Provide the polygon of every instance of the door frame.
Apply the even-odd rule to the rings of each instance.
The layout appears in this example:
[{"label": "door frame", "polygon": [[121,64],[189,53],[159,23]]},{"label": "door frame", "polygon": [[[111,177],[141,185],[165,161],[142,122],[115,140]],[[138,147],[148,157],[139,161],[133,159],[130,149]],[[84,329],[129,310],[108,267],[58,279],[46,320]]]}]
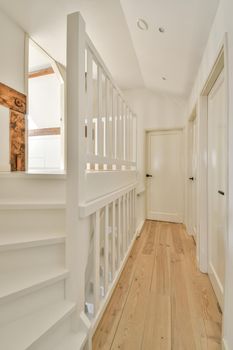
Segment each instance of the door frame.
[{"label": "door frame", "polygon": [[[227,125],[229,125],[228,100],[229,99],[228,78],[227,46],[227,34],[225,34],[224,39],[219,48],[217,57],[208,78],[205,83],[201,93],[197,104],[197,108],[198,152],[199,155],[197,169],[198,167],[197,188],[198,214],[198,231],[197,254],[200,270],[206,274],[208,271],[208,95],[215,83],[222,70],[224,74],[225,96],[225,109]],[[225,252],[227,253],[227,245],[229,232],[228,229],[228,225],[229,197],[228,199],[229,178],[228,174],[229,172],[228,163],[227,165],[227,183],[226,200],[227,204],[226,223],[226,243]],[[228,136],[226,141],[227,145],[227,151],[229,154],[228,147]],[[227,254],[225,259],[227,260]]]},{"label": "door frame", "polygon": [[[148,134],[151,132],[168,132],[181,131],[183,144],[185,147],[185,134],[184,136],[185,128],[183,127],[176,127],[172,128],[149,128],[145,129],[145,134],[144,132],[145,138],[145,149],[144,156],[145,164],[144,162],[145,170],[144,176],[145,182],[145,215],[147,219],[147,213],[148,207],[147,209],[148,197],[148,191],[146,179],[147,168],[148,152]],[[183,202],[182,221],[184,224],[185,220],[185,152],[183,155]]]},{"label": "door frame", "polygon": [[[196,140],[196,151],[198,151],[197,147],[197,107],[195,104],[195,106],[188,121],[187,128],[187,136],[186,143],[187,147],[186,162],[186,191],[187,195],[186,200],[187,200],[186,207],[186,222],[187,230],[190,235],[193,235],[192,228],[192,216],[190,213],[190,200],[192,196],[189,177],[191,175],[190,172],[190,162],[189,164],[190,151],[191,147],[190,146],[190,141],[191,131],[193,126],[193,122],[196,121],[196,136],[195,134]],[[197,183],[196,185],[196,200],[194,204],[196,208],[196,225],[198,224],[197,215],[198,210],[197,209]],[[198,152],[197,153],[197,163],[198,161]],[[192,139],[192,148],[193,146],[193,137]],[[197,179],[197,174],[196,175],[195,173],[196,177],[195,182]],[[196,238],[197,236],[197,231],[196,233]],[[196,171],[197,172],[197,168]]]}]

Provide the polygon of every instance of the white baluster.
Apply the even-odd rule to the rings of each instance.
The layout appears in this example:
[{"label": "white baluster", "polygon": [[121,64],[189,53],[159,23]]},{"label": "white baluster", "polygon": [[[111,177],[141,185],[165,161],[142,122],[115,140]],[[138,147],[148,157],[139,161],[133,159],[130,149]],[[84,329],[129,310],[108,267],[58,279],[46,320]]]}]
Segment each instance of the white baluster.
[{"label": "white baluster", "polygon": [[122,100],[122,116],[123,120],[122,124],[123,130],[123,143],[122,141],[123,149],[123,160],[126,160],[126,119],[125,108],[125,104]]},{"label": "white baluster", "polygon": [[93,142],[92,138],[93,118],[93,61],[91,52],[87,49],[87,136],[87,151],[89,155],[94,153],[93,152]]},{"label": "white baluster", "polygon": [[105,124],[105,155],[109,160],[110,156],[110,145],[109,147],[110,141],[110,130],[109,125],[110,107],[110,83],[107,77],[105,82],[106,92],[106,111],[105,115],[106,119]]},{"label": "white baluster", "polygon": [[130,244],[132,236],[132,191],[130,191],[129,194],[129,244]]},{"label": "white baluster", "polygon": [[102,70],[100,66],[98,66],[98,107],[98,133],[97,137],[98,141],[98,156],[103,156],[103,123],[102,119],[103,115],[103,99],[102,92],[103,94],[102,87]]},{"label": "white baluster", "polygon": [[132,162],[133,160],[133,155],[132,157],[133,153],[133,126],[132,117],[132,113],[130,110],[129,117],[129,161]]},{"label": "white baluster", "polygon": [[95,214],[95,218],[94,237],[94,305],[95,315],[97,312],[99,307],[100,293],[100,210],[98,210]]},{"label": "white baluster", "polygon": [[122,198],[119,198],[118,201],[118,226],[117,237],[118,253],[118,268],[119,268],[121,260],[121,252],[122,236],[122,217],[121,212],[122,207],[121,206],[122,202]]},{"label": "white baluster", "polygon": [[104,277],[105,275],[104,282],[105,280],[104,284],[105,294],[105,296],[108,290],[109,280],[109,207],[107,204],[105,207],[105,239],[104,258],[104,272],[105,270]]},{"label": "white baluster", "polygon": [[115,209],[116,205],[115,200],[112,204],[112,280],[113,280],[115,275],[116,261],[116,226]]},{"label": "white baluster", "polygon": [[124,195],[123,198],[123,208],[122,212],[123,218],[123,257],[126,251],[127,237],[127,220],[126,203],[126,195]]},{"label": "white baluster", "polygon": [[115,126],[116,108],[116,91],[113,87],[112,102],[112,158],[115,159],[116,159],[116,130]]},{"label": "white baluster", "polygon": [[118,146],[118,151],[117,153],[118,157],[117,157],[120,161],[122,158],[122,130],[121,126],[122,122],[122,113],[121,106],[122,106],[121,102],[121,98],[118,94],[117,101],[117,116],[118,120],[117,127],[118,133],[117,131],[118,138],[117,142]]},{"label": "white baluster", "polygon": [[133,196],[133,235],[135,234],[136,230],[136,189],[134,189]]},{"label": "white baluster", "polygon": [[130,241],[130,192],[128,192],[127,195],[126,199],[127,197],[127,248],[128,248]]}]

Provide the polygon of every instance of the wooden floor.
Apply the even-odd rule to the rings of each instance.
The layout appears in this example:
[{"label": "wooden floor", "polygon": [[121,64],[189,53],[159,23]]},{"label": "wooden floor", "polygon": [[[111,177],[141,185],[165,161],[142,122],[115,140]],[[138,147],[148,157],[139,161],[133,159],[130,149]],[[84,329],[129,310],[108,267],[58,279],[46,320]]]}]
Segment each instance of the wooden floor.
[{"label": "wooden floor", "polygon": [[122,349],[127,350],[149,350],[164,349],[181,350],[204,349],[221,349],[221,325],[222,319],[216,298],[207,275],[200,273],[197,269],[195,261],[195,245],[192,237],[188,236],[183,225],[157,222],[147,220],[140,238],[136,241],[110,302],[93,338],[93,349],[110,350]]}]

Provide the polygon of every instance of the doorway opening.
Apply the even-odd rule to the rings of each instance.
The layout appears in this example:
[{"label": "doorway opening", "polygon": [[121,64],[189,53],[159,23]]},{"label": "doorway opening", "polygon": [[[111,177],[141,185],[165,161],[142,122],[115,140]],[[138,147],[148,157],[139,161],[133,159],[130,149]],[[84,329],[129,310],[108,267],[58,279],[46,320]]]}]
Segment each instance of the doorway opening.
[{"label": "doorway opening", "polygon": [[40,172],[51,173],[64,171],[64,80],[56,62],[39,47],[33,40],[29,39],[28,79],[28,172]]}]

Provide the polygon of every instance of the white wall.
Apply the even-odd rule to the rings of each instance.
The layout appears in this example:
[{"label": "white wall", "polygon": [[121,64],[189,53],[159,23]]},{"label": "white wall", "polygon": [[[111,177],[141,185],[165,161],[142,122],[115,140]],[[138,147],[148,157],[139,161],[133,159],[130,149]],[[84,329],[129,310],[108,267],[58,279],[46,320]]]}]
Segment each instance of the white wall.
[{"label": "white wall", "polygon": [[8,18],[5,14],[0,11],[0,41],[1,45],[0,64],[0,82],[5,84],[23,93],[25,89],[24,71],[25,67],[24,62],[24,54],[25,36],[24,31]]},{"label": "white wall", "polygon": [[[179,97],[161,94],[145,89],[133,89],[131,90],[125,90],[124,95],[130,106],[137,115],[138,120],[137,147],[138,182],[139,182],[138,189],[139,191],[145,187],[145,171],[146,173],[145,164],[145,130],[154,129],[179,128],[185,126],[185,119],[187,108],[186,100]],[[138,196],[137,205],[138,210],[137,215],[137,225],[139,226],[141,222],[145,219],[145,209],[146,211],[145,202],[146,198],[145,193]]]},{"label": "white wall", "polygon": [[224,318],[224,327],[223,331],[224,343],[226,349],[233,349],[233,334],[232,330],[233,318],[233,23],[232,18],[233,8],[233,4],[232,0],[221,0],[212,28],[199,70],[192,92],[189,99],[189,104],[187,118],[189,117],[194,106],[197,101],[200,94],[213,66],[217,57],[221,45],[224,38],[224,34],[227,33],[228,39],[228,50],[227,54],[228,66],[228,71],[229,103],[228,107],[229,121],[229,153],[228,157],[229,163],[229,171],[228,194],[229,198],[228,215],[228,231],[227,256],[225,295]]}]

